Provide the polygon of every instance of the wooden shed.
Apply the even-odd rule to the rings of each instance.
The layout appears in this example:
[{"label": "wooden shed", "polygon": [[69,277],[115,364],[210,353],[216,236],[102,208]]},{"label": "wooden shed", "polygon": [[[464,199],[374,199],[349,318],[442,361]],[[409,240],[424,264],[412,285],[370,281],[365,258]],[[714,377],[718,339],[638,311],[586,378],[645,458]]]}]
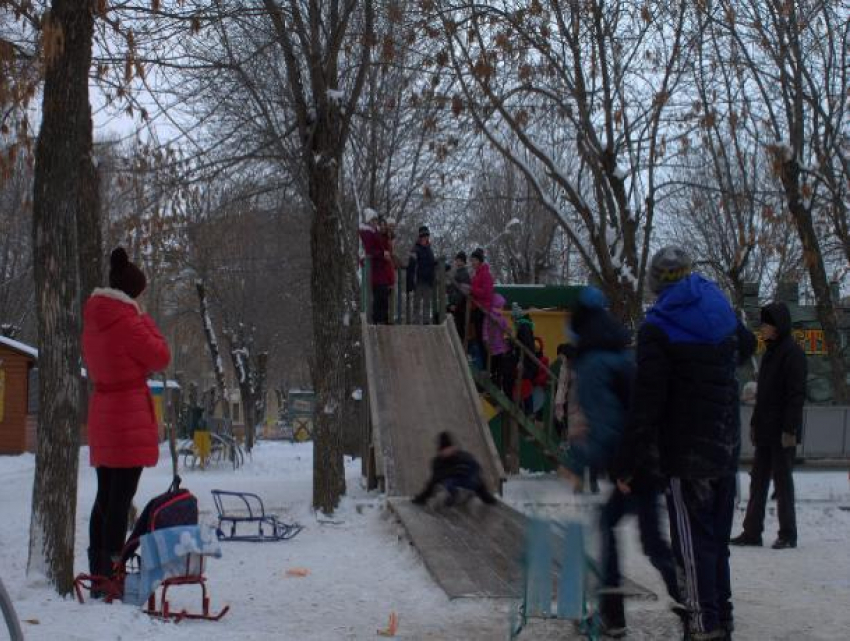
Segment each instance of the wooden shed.
[{"label": "wooden shed", "polygon": [[20,342],[0,336],[0,454],[20,454],[27,451],[34,452],[36,443],[36,428],[37,420],[35,399],[32,398],[31,381],[36,374],[37,350]]},{"label": "wooden shed", "polygon": [[[38,415],[38,349],[0,335],[0,455],[19,454],[26,452],[35,452]],[[148,380],[148,386],[151,391],[161,440],[165,437],[165,414],[168,401],[175,407],[179,402],[179,386],[177,382],[169,379],[165,384],[159,380]],[[86,391],[84,385],[82,403],[83,421],[80,427],[80,445],[87,445],[87,428],[85,422],[85,413],[87,404]],[[171,395],[170,399],[166,398],[167,394]]]}]

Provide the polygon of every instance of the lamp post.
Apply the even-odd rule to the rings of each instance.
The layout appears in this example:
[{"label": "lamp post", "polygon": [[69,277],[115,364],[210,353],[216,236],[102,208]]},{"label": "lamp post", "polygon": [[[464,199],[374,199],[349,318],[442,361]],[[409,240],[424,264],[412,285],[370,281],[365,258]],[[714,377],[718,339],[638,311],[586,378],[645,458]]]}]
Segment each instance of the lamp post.
[{"label": "lamp post", "polygon": [[515,228],[521,225],[521,221],[515,217],[510,219],[503,230],[500,232],[483,246],[483,249],[487,249],[495,243],[498,239],[507,234],[512,232],[514,228]]}]

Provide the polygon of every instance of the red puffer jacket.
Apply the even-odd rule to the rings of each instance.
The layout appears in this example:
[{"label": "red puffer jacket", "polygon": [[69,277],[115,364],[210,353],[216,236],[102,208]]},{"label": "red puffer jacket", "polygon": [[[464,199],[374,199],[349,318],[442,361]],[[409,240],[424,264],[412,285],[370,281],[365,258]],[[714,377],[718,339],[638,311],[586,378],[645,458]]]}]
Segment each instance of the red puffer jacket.
[{"label": "red puffer jacket", "polygon": [[475,270],[474,274],[471,280],[471,294],[473,299],[485,310],[489,310],[492,306],[492,301],[494,293],[494,281],[487,263],[481,263]]},{"label": "red puffer jacket", "polygon": [[146,382],[149,374],[166,368],[171,358],[168,345],[149,316],[141,313],[135,301],[117,289],[96,289],[86,303],[84,312],[83,352],[89,379],[94,383],[94,392],[90,400],[88,416],[88,434],[91,466],[117,468],[154,466],[158,459],[158,431],[152,398]]}]

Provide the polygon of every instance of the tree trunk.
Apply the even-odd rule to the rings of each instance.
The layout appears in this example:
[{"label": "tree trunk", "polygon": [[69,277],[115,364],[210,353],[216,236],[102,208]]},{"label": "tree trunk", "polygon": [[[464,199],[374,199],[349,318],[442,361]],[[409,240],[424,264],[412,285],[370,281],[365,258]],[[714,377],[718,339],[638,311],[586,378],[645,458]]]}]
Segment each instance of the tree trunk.
[{"label": "tree trunk", "polygon": [[[354,250],[357,246],[358,239],[355,233],[350,232],[346,244],[347,251],[344,259],[349,267],[345,275],[347,285],[345,301],[348,324],[346,328],[345,389],[344,403],[342,415],[343,419],[343,454],[355,457],[362,457],[364,467],[368,456],[369,435],[365,399],[366,381],[365,364],[362,340],[362,332],[359,302],[361,298],[360,284],[357,275],[357,256]],[[357,226],[356,217],[349,217],[346,223],[346,229],[356,230]],[[360,401],[355,398],[355,390],[360,390]]]},{"label": "tree trunk", "polygon": [[789,208],[800,238],[803,249],[804,261],[808,271],[815,297],[817,316],[824,332],[824,337],[827,348],[827,358],[830,365],[833,399],[838,404],[846,404],[850,398],[846,381],[846,371],[841,352],[841,341],[835,306],[832,296],[819,242],[812,220],[811,212],[803,203],[800,185],[801,170],[796,158],[789,158],[782,163],[781,178]]},{"label": "tree trunk", "polygon": [[[257,356],[256,367],[255,371],[256,375],[254,383],[254,409],[256,422],[265,426],[266,422],[267,404],[267,386],[268,352],[260,352]],[[252,438],[256,437],[252,430]]]},{"label": "tree trunk", "polygon": [[89,0],[54,0],[49,17],[45,17],[46,65],[41,126],[36,147],[33,228],[36,303],[39,335],[39,406],[38,433],[27,574],[42,574],[63,595],[72,591],[79,444],[80,372],[80,311],[78,225],[89,220],[93,212],[83,210],[94,202],[91,165],[92,127],[88,88],[93,29],[93,3]]},{"label": "tree trunk", "polygon": [[255,376],[250,357],[250,353],[243,326],[237,331],[227,331],[223,332],[230,342],[230,352],[233,369],[236,375],[239,389],[245,429],[245,445],[248,452],[252,451],[254,443],[255,407],[255,392],[253,384]]},{"label": "tree trunk", "polygon": [[[205,336],[212,361],[212,365],[216,381],[216,387],[220,401],[223,405],[223,415],[226,419],[230,417],[230,401],[227,397],[227,392],[223,366],[219,347],[210,315],[206,297],[205,287],[202,281],[197,281],[196,288],[199,299],[199,309],[202,321]],[[213,411],[214,411],[216,403],[213,403]]]},{"label": "tree trunk", "polygon": [[91,153],[82,163],[81,171],[84,176],[84,180],[80,187],[81,206],[77,218],[77,225],[79,256],[79,268],[81,300],[85,302],[94,289],[103,285],[103,258],[99,177],[98,172],[91,161]]},{"label": "tree trunk", "polygon": [[339,353],[339,348],[347,348],[346,305],[346,277],[347,263],[338,248],[343,244],[341,218],[338,209],[338,162],[328,159],[311,167],[309,179],[310,199],[314,207],[311,229],[311,251],[312,259],[311,286],[315,361],[312,374],[316,403],[314,436],[313,507],[325,513],[333,513],[345,491],[345,479],[342,443],[342,422],[346,379],[344,361],[348,355]]}]

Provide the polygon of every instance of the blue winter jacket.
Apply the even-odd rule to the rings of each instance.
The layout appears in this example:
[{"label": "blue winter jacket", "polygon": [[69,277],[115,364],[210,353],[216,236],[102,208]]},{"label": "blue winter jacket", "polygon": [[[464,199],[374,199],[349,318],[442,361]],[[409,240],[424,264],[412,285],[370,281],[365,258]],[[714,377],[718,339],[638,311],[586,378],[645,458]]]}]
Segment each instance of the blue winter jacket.
[{"label": "blue winter jacket", "polygon": [[627,350],[628,334],[608,312],[600,307],[574,314],[573,330],[577,337],[578,354],[574,365],[575,369],[578,401],[587,423],[588,431],[584,439],[570,447],[570,456],[575,463],[568,466],[578,473],[584,467],[589,465],[601,469],[608,469],[621,441],[630,397],[634,367],[632,359]]}]

